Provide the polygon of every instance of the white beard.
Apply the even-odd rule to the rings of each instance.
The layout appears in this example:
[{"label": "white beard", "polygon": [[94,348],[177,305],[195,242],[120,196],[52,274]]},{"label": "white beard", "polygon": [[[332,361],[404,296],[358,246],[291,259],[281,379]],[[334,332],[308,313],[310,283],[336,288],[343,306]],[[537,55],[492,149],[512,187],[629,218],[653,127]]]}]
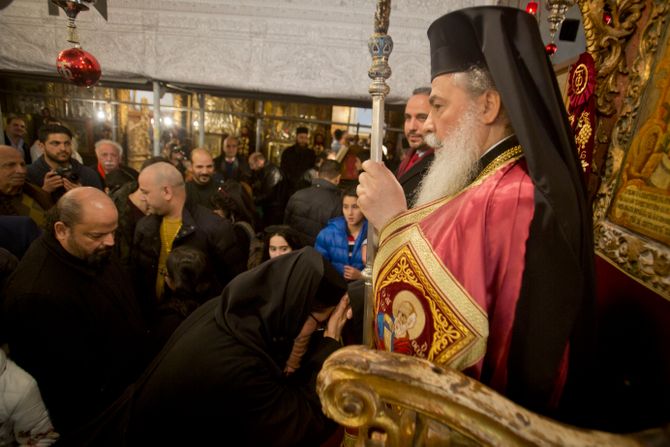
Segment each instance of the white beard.
[{"label": "white beard", "polygon": [[416,194],[415,207],[459,192],[470,182],[477,169],[481,151],[476,138],[478,124],[473,113],[465,113],[453,128],[447,132],[447,136],[440,142],[434,133],[426,134],[425,141],[428,145],[435,148],[435,157],[424,177]]}]

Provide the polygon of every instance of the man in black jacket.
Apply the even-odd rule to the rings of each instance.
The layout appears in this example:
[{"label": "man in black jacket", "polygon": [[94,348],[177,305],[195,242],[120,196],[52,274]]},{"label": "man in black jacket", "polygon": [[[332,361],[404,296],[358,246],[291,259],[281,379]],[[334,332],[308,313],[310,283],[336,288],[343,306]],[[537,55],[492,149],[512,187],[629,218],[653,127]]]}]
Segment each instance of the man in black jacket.
[{"label": "man in black jacket", "polygon": [[50,124],[42,127],[39,131],[39,144],[44,153],[28,167],[28,178],[30,182],[41,187],[45,191],[51,194],[53,200],[57,201],[65,192],[80,186],[92,186],[102,190],[103,186],[98,174],[90,168],[81,164],[76,160],[72,158],[72,133],[68,128],[57,124]]},{"label": "man in black jacket", "polygon": [[285,175],[285,180],[287,181],[288,193],[289,196],[298,190],[309,186],[309,181],[305,179],[305,173],[315,165],[316,157],[315,153],[308,145],[309,140],[307,127],[298,127],[296,131],[296,143],[282,151],[280,166],[281,170]]},{"label": "man in black jacket", "polygon": [[286,201],[288,199],[285,195],[285,182],[281,170],[275,165],[267,161],[264,155],[260,152],[255,152],[249,156],[249,164],[253,174],[253,198],[255,203],[262,211],[262,222],[264,227],[281,223],[283,218],[283,212]]},{"label": "man in black jacket", "polygon": [[313,245],[319,232],[324,228],[330,218],[342,215],[342,204],[341,193],[337,185],[339,184],[341,168],[339,163],[333,160],[325,160],[319,170],[319,177],[313,180],[312,184],[309,188],[301,189],[291,196],[287,204],[285,212],[284,223],[302,234],[308,244]]},{"label": "man in black jacket", "polygon": [[248,247],[241,247],[237,240],[231,223],[221,218],[205,207],[187,202],[184,181],[176,167],[168,163],[160,162],[144,168],[139,175],[139,189],[150,213],[138,222],[135,230],[133,260],[138,295],[143,301],[143,306],[147,316],[151,317],[157,303],[163,298],[167,256],[174,247],[185,245],[198,249],[208,256],[209,261],[215,268],[221,286],[225,286],[233,277],[247,268]]},{"label": "man in black jacket", "polygon": [[210,209],[214,209],[212,201],[212,196],[216,195],[223,184],[224,180],[221,174],[215,171],[214,161],[210,153],[205,148],[196,148],[191,151],[190,159],[191,159],[192,180],[186,182],[186,187],[187,197],[190,202],[196,203]]},{"label": "man in black jacket", "polygon": [[92,420],[119,396],[125,388],[137,378],[154,353],[129,280],[114,259],[110,258],[117,221],[117,212],[111,200],[102,191],[85,187],[66,193],[49,214],[47,232],[32,244],[7,284],[2,325],[6,332],[13,359],[36,379],[56,430],[66,436]]}]

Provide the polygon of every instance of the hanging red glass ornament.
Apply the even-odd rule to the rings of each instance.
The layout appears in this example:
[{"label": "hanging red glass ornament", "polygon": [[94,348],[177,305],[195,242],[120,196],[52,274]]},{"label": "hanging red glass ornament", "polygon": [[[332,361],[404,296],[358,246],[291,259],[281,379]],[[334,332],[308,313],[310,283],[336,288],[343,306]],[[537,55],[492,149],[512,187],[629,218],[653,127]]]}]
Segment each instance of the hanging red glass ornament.
[{"label": "hanging red glass ornament", "polygon": [[62,77],[79,86],[91,87],[97,83],[101,75],[101,68],[99,63],[93,55],[86,51],[80,48],[74,47],[60,52],[57,59],[57,70]]},{"label": "hanging red glass ornament", "polygon": [[557,52],[557,46],[555,43],[551,42],[545,46],[545,51],[547,55],[552,56]]},{"label": "hanging red glass ornament", "polygon": [[101,77],[101,68],[99,63],[93,55],[81,48],[75,22],[77,17],[80,12],[89,10],[88,4],[93,4],[96,0],[51,0],[51,2],[61,7],[65,12],[68,18],[68,41],[74,45],[74,47],[60,52],[57,58],[57,70],[62,77],[76,85],[89,87],[95,85]]},{"label": "hanging red glass ornament", "polygon": [[538,7],[538,3],[534,1],[531,1],[527,3],[526,8],[526,12],[532,15],[536,15],[537,13]]}]

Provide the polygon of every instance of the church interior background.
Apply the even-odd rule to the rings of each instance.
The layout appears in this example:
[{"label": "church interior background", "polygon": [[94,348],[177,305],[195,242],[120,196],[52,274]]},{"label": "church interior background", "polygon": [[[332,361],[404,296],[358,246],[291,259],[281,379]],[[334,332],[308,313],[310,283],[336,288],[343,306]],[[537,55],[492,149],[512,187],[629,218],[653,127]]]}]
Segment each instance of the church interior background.
[{"label": "church interior background", "polygon": [[[366,43],[372,31],[374,0],[182,1],[146,0],[107,0],[107,19],[92,8],[76,19],[82,46],[97,57],[102,67],[102,80],[93,88],[74,87],[58,76],[55,66],[57,52],[67,47],[64,13],[50,15],[47,0],[0,0],[0,22],[3,43],[0,47],[0,115],[18,114],[27,118],[30,144],[46,114],[56,117],[74,130],[81,155],[89,162],[94,159],[93,142],[104,137],[119,141],[126,149],[127,163],[136,168],[155,152],[152,129],[158,116],[161,143],[175,135],[190,147],[205,146],[218,156],[225,135],[242,135],[242,152],[262,151],[277,164],[282,150],[293,143],[297,126],[308,126],[311,138],[319,132],[329,146],[333,131],[339,128],[369,140],[371,123],[368,70],[371,64]],[[568,73],[583,51],[593,54],[598,77],[596,109],[591,172],[587,180],[594,209],[599,312],[598,366],[611,393],[600,397],[610,409],[603,416],[603,426],[614,431],[633,431],[670,422],[670,246],[641,233],[616,227],[608,217],[609,205],[630,140],[634,140],[640,92],[631,100],[630,89],[641,86],[635,75],[654,78],[638,64],[653,43],[648,66],[652,66],[660,43],[667,42],[670,8],[665,0],[579,0],[566,11],[565,19],[573,29],[564,40],[556,36],[557,52],[552,58],[558,82],[568,102]],[[393,72],[389,80],[390,92],[386,99],[384,145],[393,152],[402,148],[403,104],[414,88],[429,85],[429,59],[425,29],[435,18],[451,10],[474,5],[497,4],[525,8],[529,2],[517,0],[404,0],[393,2],[390,31],[395,43],[389,62]],[[539,2],[538,19],[545,42],[550,43],[545,0]],[[157,92],[160,97],[159,114],[155,110]]]}]

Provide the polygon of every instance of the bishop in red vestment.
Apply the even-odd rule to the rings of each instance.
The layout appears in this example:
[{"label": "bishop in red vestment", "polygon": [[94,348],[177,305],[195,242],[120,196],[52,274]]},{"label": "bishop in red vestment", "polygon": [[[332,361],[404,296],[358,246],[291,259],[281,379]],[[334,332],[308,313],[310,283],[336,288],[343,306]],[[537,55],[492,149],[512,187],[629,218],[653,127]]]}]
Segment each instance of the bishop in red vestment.
[{"label": "bishop in red vestment", "polygon": [[550,414],[557,408],[565,391],[577,388],[588,372],[591,320],[593,312],[593,256],[591,219],[574,144],[557,85],[533,17],[516,8],[484,7],[460,10],[441,17],[428,30],[431,47],[431,111],[423,126],[427,143],[435,148],[435,156],[418,193],[416,206],[409,210],[399,184],[388,170],[373,162],[366,162],[360,179],[359,202],[370,223],[380,232],[379,248],[373,270],[375,347],[422,357],[441,365],[459,368],[529,409]]}]

